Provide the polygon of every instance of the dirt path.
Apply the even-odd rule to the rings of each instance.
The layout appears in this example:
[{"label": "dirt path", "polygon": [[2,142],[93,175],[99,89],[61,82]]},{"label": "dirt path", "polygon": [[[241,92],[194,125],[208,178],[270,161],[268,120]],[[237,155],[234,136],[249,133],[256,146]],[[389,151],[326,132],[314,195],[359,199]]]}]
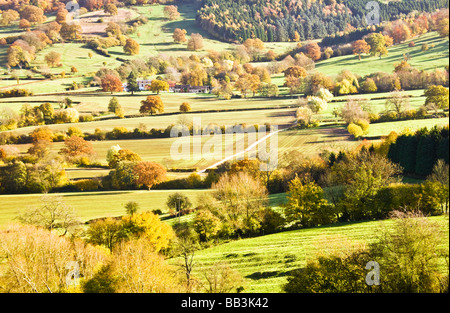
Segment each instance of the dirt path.
[{"label": "dirt path", "polygon": [[272,136],[288,129],[296,124],[296,122],[295,122],[291,125],[285,126],[281,129],[276,130],[278,131],[271,132],[255,142],[242,151],[238,152],[219,161],[211,165],[204,169],[197,172],[199,175],[204,173],[209,169],[214,168],[228,161],[238,157],[242,155],[251,150],[261,143],[265,141]]}]

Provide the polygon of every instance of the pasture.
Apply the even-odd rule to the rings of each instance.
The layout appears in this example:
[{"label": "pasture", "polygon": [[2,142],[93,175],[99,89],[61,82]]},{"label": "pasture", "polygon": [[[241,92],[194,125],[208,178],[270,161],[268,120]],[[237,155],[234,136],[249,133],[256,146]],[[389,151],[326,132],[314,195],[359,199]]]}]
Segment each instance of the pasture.
[{"label": "pasture", "polygon": [[[194,259],[195,260],[194,275],[203,278],[203,272],[210,266],[216,262],[226,262],[244,277],[244,292],[251,293],[277,293],[282,291],[282,285],[286,283],[287,275],[292,271],[304,266],[309,258],[313,258],[317,253],[332,248],[342,249],[349,246],[351,242],[369,243],[376,238],[377,230],[384,225],[388,228],[393,223],[389,220],[384,221],[369,221],[350,223],[343,223],[325,226],[282,232],[254,238],[243,239],[222,244],[196,252]],[[441,216],[429,218],[442,226],[442,248],[448,250],[449,230],[448,217]],[[447,265],[444,259],[442,259],[442,267],[443,273]],[[172,260],[174,264],[178,261]]]},{"label": "pasture", "polygon": [[[141,212],[159,209],[163,212],[169,211],[166,205],[167,197],[172,193],[178,192],[175,190],[134,190],[132,191],[83,192],[71,193],[61,193],[49,194],[52,196],[60,196],[65,204],[73,208],[77,216],[84,222],[94,219],[106,217],[115,217],[125,215],[126,213],[124,206],[128,201],[136,201],[140,206]],[[29,208],[39,207],[42,194],[28,194],[24,195],[0,195],[0,226],[13,221],[21,210]],[[210,191],[206,190],[178,190],[182,193],[189,197],[192,203],[195,204],[197,196]]]},{"label": "pasture", "polygon": [[[403,43],[397,44],[388,48],[389,54],[380,58],[373,56],[366,55],[359,61],[357,56],[353,55],[339,56],[318,62],[315,67],[316,71],[332,76],[336,76],[341,71],[345,69],[355,74],[363,76],[371,73],[380,72],[391,73],[394,69],[394,65],[401,62],[406,57],[408,57],[408,62],[411,66],[420,70],[432,71],[437,68],[442,69],[449,64],[449,43],[448,38],[442,38],[435,32],[431,32],[421,36],[407,40]],[[422,44],[428,44],[429,48],[427,51],[421,51]],[[408,47],[411,40],[415,43],[415,47]]]}]

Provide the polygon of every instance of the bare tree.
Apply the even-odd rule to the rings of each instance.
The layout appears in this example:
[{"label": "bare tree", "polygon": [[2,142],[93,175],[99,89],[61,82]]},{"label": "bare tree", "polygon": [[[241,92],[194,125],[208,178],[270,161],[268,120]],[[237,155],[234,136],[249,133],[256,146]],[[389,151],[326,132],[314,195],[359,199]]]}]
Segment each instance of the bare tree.
[{"label": "bare tree", "polygon": [[39,207],[31,208],[25,210],[19,214],[17,218],[20,222],[44,228],[51,231],[57,229],[61,230],[63,236],[67,234],[68,232],[74,234],[77,230],[78,226],[80,226],[81,222],[72,208],[64,203],[61,197],[51,197],[45,194],[41,199],[42,206]]},{"label": "bare tree", "polygon": [[205,291],[208,293],[228,293],[234,290],[238,290],[243,287],[239,286],[242,282],[242,278],[240,274],[236,271],[231,268],[227,263],[223,262],[217,262],[204,272],[204,276],[207,284],[204,284]]},{"label": "bare tree", "polygon": [[409,96],[399,91],[393,91],[392,93],[391,91],[389,98],[386,99],[385,106],[387,111],[393,111],[400,115],[406,110],[410,107],[409,98]]}]

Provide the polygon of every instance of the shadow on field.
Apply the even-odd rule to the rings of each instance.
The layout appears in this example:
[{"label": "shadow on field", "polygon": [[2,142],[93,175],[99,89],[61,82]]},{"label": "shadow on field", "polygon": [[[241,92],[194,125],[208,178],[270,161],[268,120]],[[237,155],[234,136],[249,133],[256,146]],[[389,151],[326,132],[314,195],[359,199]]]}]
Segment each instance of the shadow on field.
[{"label": "shadow on field", "polygon": [[83,193],[82,195],[78,194],[64,194],[63,197],[78,197],[82,196],[85,197],[92,196],[109,195],[116,195],[129,194],[129,192],[96,192],[92,193]]},{"label": "shadow on field", "polygon": [[292,273],[299,270],[300,269],[292,269],[294,270],[284,271],[274,271],[260,272],[256,272],[246,276],[244,277],[249,279],[256,280],[263,279],[277,277],[282,277],[291,275]]}]

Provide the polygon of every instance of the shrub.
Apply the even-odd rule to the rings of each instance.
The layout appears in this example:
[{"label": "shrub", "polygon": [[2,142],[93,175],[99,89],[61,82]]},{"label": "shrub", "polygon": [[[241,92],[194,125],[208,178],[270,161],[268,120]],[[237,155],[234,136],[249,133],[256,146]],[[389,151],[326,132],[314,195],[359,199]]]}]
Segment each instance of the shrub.
[{"label": "shrub", "polygon": [[85,114],[80,114],[79,117],[79,122],[90,122],[94,120],[94,118],[92,114],[88,113],[83,113]]},{"label": "shrub", "polygon": [[81,192],[90,191],[97,191],[101,189],[102,188],[102,184],[101,180],[97,179],[87,179],[85,180],[80,180],[73,183],[72,182],[73,185],[76,189],[77,190]]},{"label": "shrub", "polygon": [[355,122],[355,124],[359,126],[359,128],[360,126],[363,132],[363,135],[366,135],[368,132],[370,125],[368,121],[364,119],[360,119]]},{"label": "shrub", "polygon": [[4,91],[0,91],[0,98],[20,97],[25,97],[33,95],[33,92],[30,91],[25,89],[20,89],[15,88]]},{"label": "shrub", "polygon": [[348,132],[356,139],[357,139],[365,134],[364,133],[361,127],[353,123],[350,123],[347,128]]}]

